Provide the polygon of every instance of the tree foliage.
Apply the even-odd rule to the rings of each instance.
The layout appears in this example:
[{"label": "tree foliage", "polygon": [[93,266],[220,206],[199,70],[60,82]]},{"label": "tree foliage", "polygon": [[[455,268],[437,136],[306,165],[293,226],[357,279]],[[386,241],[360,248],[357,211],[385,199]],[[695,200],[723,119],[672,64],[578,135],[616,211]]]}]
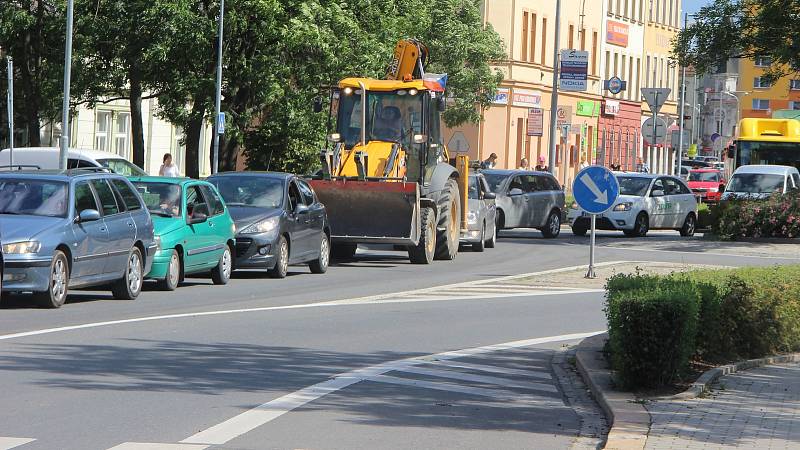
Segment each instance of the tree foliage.
[{"label": "tree foliage", "polygon": [[673,44],[673,52],[681,65],[693,65],[701,73],[713,72],[730,58],[744,58],[751,59],[761,56],[770,58],[772,63],[764,77],[774,80],[796,72],[800,64],[800,2],[793,0],[717,0],[714,4],[700,9],[693,24],[680,33]]}]

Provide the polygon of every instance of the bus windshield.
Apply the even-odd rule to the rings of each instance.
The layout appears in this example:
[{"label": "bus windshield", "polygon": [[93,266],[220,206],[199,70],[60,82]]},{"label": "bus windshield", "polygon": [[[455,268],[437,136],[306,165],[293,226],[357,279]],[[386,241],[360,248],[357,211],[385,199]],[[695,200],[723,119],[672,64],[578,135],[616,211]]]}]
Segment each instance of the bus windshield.
[{"label": "bus windshield", "polygon": [[800,168],[800,142],[775,142],[753,141],[738,141],[736,145],[736,168],[743,165],[760,164],[767,164],[792,166]]}]

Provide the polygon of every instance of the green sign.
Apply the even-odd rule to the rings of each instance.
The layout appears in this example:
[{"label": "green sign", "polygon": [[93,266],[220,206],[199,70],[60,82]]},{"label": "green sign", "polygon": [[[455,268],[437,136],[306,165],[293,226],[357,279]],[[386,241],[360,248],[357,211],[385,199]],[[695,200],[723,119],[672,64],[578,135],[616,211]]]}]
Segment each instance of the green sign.
[{"label": "green sign", "polygon": [[600,103],[596,101],[578,101],[577,106],[577,110],[576,115],[580,116],[591,117],[595,117],[599,116],[600,110]]}]

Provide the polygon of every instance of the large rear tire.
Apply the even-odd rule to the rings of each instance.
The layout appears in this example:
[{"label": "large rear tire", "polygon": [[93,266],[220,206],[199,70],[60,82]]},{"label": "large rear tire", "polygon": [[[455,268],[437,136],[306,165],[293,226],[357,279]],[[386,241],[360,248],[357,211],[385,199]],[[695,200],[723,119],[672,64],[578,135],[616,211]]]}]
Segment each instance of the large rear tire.
[{"label": "large rear tire", "polygon": [[435,214],[433,210],[429,208],[422,208],[421,213],[421,234],[419,242],[417,246],[409,247],[408,252],[409,258],[412,264],[430,264],[433,262],[436,246],[436,227]]},{"label": "large rear tire", "polygon": [[453,179],[449,179],[446,185],[439,203],[441,205],[437,228],[436,247],[435,259],[444,260],[453,260],[458,255],[461,218],[461,204],[457,182]]}]

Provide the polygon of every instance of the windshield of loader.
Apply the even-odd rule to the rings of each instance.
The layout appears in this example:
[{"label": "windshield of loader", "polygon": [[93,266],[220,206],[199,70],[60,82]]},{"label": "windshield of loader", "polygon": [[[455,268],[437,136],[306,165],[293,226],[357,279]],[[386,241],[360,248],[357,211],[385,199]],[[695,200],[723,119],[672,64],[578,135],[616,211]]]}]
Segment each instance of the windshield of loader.
[{"label": "windshield of loader", "polygon": [[[367,141],[383,141],[400,143],[405,150],[411,149],[413,134],[422,134],[422,113],[424,92],[420,92],[415,89],[401,90],[387,92],[367,91],[366,132]],[[338,130],[344,140],[346,148],[350,149],[359,143],[361,139],[362,115],[361,90],[346,88],[340,91],[338,111]]]}]

